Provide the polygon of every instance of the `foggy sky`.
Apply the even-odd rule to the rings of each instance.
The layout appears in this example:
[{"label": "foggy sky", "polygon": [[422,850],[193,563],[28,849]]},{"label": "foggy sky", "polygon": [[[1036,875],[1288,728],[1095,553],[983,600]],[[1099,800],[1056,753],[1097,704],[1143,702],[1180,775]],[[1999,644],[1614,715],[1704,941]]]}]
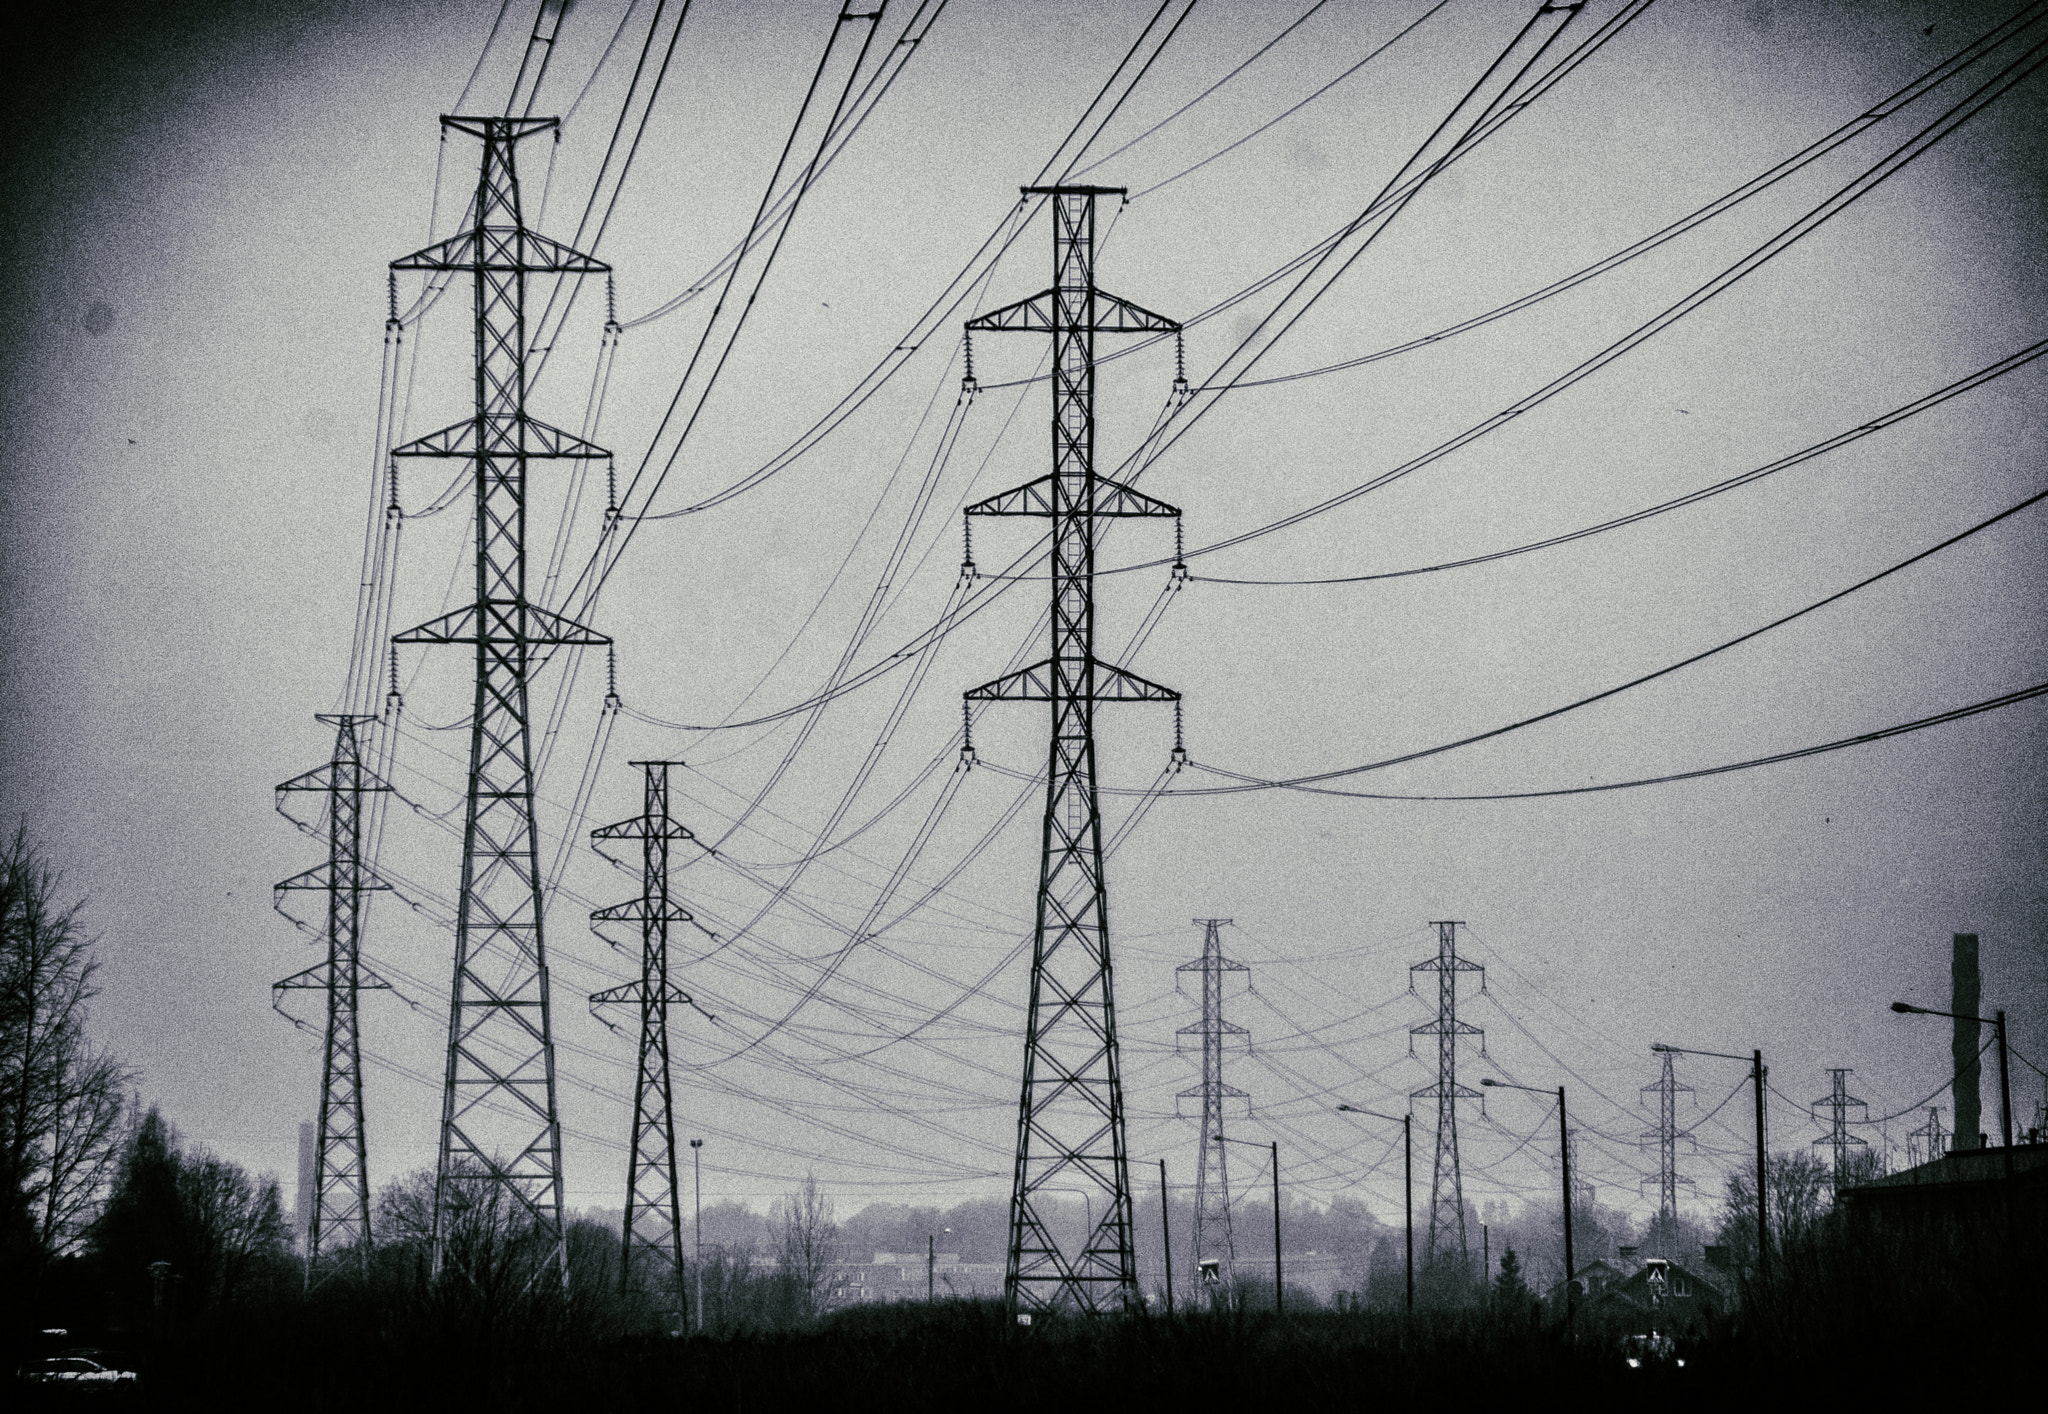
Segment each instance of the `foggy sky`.
[{"label": "foggy sky", "polygon": [[[270,1011],[269,984],[312,960],[268,895],[319,849],[270,810],[270,787],[324,759],[344,679],[368,514],[387,262],[453,232],[476,148],[436,129],[472,75],[494,5],[104,6],[25,56],[10,98],[1,810],[26,821],[89,904],[104,963],[93,1025],[185,1133],[254,1168],[286,1173],[317,1097],[317,1045]],[[1196,1129],[1174,1102],[1199,1076],[1173,1037],[1195,1014],[1173,976],[1217,915],[1256,992],[1230,1001],[1254,1048],[1230,1064],[1295,1193],[1398,1206],[1398,1146],[1331,1111],[1339,1100],[1392,1113],[1433,1076],[1404,1037],[1431,1009],[1404,992],[1440,918],[1462,919],[1489,984],[1461,1013],[1488,1033],[1463,1070],[1571,1089],[1589,1177],[1638,1211],[1652,1042],[1767,1054],[1776,1147],[1803,1148],[1831,1066],[1882,1116],[1936,1090],[1948,1069],[1947,1023],[1888,1014],[1891,999],[1945,1006],[1950,933],[1983,936],[1985,1008],[2008,1008],[2017,1049],[2046,1064],[2040,703],[1791,764],[1614,794],[1451,805],[1256,793],[1160,800],[1109,868],[1133,1159],[1192,1179]],[[1130,668],[1181,690],[1194,760],[1264,778],[1308,774],[1412,751],[1546,710],[1678,660],[1844,587],[2042,490],[2040,362],[1846,449],[1644,525],[1476,568],[1343,586],[1184,588]],[[1190,565],[1206,579],[1330,578],[1426,565],[1541,539],[1682,494],[1858,425],[2044,336],[2042,81],[2037,74],[1908,169],[1696,313],[1544,407],[1378,494]],[[707,1138],[706,1195],[768,1199],[811,1172],[842,1200],[946,1201],[1007,1191],[1038,822],[1035,794],[938,903],[850,960],[772,1046],[739,1051],[847,941],[949,776],[960,693],[1029,658],[1044,582],[1021,581],[931,655],[834,704],[731,857],[763,877],[808,852],[911,672],[925,676],[837,839],[943,759],[903,805],[804,874],[798,908],[681,974],[722,1025],[678,1024],[682,1127]],[[2007,15],[2002,4],[1663,4],[1426,191],[1261,365],[1261,375],[1320,366],[1430,332],[1543,285],[1660,228],[1841,124]],[[891,347],[1006,213],[1136,35],[1152,5],[952,1],[890,95],[807,201],[657,511],[700,499],[773,457]],[[1707,767],[1892,725],[2041,681],[2040,507],[1781,631],[1560,721],[1339,786],[1413,796],[1543,790]],[[800,703],[829,675],[932,456],[961,375],[955,319],[874,400],[790,469],[713,512],[645,524],[599,608],[629,707],[667,722],[712,723]],[[1429,7],[1338,0],[1231,85],[1085,178],[1131,189],[1098,264],[1102,286],[1170,317],[1191,317],[1280,265],[1354,215],[1535,7],[1459,0],[1325,97],[1196,174],[1146,192],[1302,99]],[[1144,473],[1198,548],[1324,500],[1502,409],[1675,301],[1898,145],[1976,81],[1966,76],[1734,212],[1564,297],[1399,359],[1232,395]],[[832,5],[698,4],[604,245],[628,319],[682,291],[740,237],[834,19]],[[633,1055],[582,1003],[628,971],[583,920],[637,886],[579,847],[548,918],[572,1206],[618,1206]],[[367,950],[411,1002],[369,997],[369,1137],[378,1179],[432,1162],[438,1074],[451,936],[416,913],[379,902]],[[977,399],[862,667],[909,641],[945,606],[961,559],[958,505],[1044,474],[1047,395],[1039,384]],[[761,785],[801,725],[685,733],[621,719],[579,833],[638,811],[640,758],[689,760],[683,820],[708,840]],[[1309,7],[1204,0],[1095,147],[1092,161],[1179,109]],[[465,659],[410,649],[396,785],[428,813],[459,809]],[[556,149],[521,146],[530,224],[566,240],[602,153],[640,31],[631,28]],[[702,300],[623,336],[599,440],[636,466],[708,312]],[[1545,1195],[1557,1156],[1537,1098],[1499,1093],[1464,1118],[1469,1200]],[[468,294],[460,288],[417,328],[409,436],[467,415]],[[1138,446],[1174,375],[1165,345],[1103,366],[1098,447],[1105,470]],[[438,613],[466,535],[461,508],[407,525],[393,627]],[[1028,785],[988,768],[968,775],[911,877],[936,883]],[[538,417],[576,426],[596,359],[602,295],[586,291],[532,400]],[[584,665],[541,794],[551,852],[596,727],[603,665]],[[1143,788],[1172,744],[1164,708],[1104,708],[1103,783]],[[402,808],[384,844],[391,873],[452,897],[456,839]],[[576,6],[536,113],[573,102],[624,9]],[[1041,214],[960,317],[1035,293],[1051,261]],[[1041,769],[1039,710],[985,712],[975,742],[989,768]],[[1104,580],[1099,651],[1114,657],[1165,584],[1162,568]],[[676,885],[708,917],[745,922],[761,890],[739,869],[699,860]],[[1704,1213],[1747,1138],[1731,1106],[1682,1159]],[[1256,322],[1256,301],[1187,329],[1187,363],[1199,381]],[[993,335],[975,346],[984,385],[1030,376],[1045,341]],[[472,92],[501,105],[531,14],[515,4]],[[1105,568],[1169,555],[1170,530],[1141,522],[1109,532]],[[974,536],[984,571],[1025,551],[1034,526],[983,519]],[[1739,1065],[1685,1062],[1703,1115],[1742,1079]],[[537,525],[550,524],[567,472],[537,463]],[[409,511],[444,490],[439,467],[402,469]],[[2015,1063],[2016,1123],[2031,1124],[2042,1077]],[[1919,1112],[1863,1135],[1899,1144]],[[1010,956],[958,1012],[932,1018]]]}]

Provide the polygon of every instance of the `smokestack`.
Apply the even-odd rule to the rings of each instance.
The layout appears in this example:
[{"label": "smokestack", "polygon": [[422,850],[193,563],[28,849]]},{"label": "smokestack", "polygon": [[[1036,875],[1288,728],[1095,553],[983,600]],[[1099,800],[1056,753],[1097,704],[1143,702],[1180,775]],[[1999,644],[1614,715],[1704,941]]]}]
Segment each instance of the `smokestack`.
[{"label": "smokestack", "polygon": [[1954,1149],[1976,1149],[1979,1145],[1981,1126],[1980,1072],[1981,1024],[1976,1020],[1981,1008],[1981,981],[1978,934],[1970,933],[1953,934],[1951,1012],[1956,1013],[1952,1045],[1954,1081],[1953,1094],[1955,1121]]},{"label": "smokestack", "polygon": [[299,1140],[295,1226],[302,1252],[309,1249],[311,1227],[315,1201],[315,1187],[318,1162],[315,1123],[303,1121],[299,1127]]}]

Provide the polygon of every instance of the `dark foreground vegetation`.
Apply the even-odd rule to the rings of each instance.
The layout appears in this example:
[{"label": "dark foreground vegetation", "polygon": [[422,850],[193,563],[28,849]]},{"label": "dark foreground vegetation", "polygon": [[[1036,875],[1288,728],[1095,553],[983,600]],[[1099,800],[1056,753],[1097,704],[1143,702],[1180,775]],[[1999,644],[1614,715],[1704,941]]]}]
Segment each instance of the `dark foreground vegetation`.
[{"label": "dark foreground vegetation", "polygon": [[2036,1346],[2042,1228],[2037,1215],[1993,1230],[1863,1236],[1826,1224],[1775,1254],[1779,1274],[1768,1288],[1746,1287],[1740,1307],[1682,1346],[1686,1367],[1628,1369],[1619,1349],[1630,1322],[1588,1317],[1571,1337],[1551,1304],[1489,1300],[1437,1311],[1232,1311],[1040,1320],[1023,1330],[996,1303],[946,1300],[800,1314],[800,1295],[778,1315],[766,1305],[726,1336],[665,1337],[646,1305],[603,1292],[532,1288],[481,1302],[464,1282],[430,1282],[416,1265],[381,1257],[368,1276],[337,1273],[308,1295],[277,1287],[136,1343],[148,1386],[135,1403],[156,1408],[241,1407],[288,1398],[296,1410],[469,1405],[497,1410],[624,1409],[1147,1409],[1170,1401],[1192,1409],[1356,1408],[1430,1397],[1496,1400],[1654,1399],[1664,1407],[1805,1396],[1894,1398],[1939,1390],[1951,1399],[2003,1387]]}]

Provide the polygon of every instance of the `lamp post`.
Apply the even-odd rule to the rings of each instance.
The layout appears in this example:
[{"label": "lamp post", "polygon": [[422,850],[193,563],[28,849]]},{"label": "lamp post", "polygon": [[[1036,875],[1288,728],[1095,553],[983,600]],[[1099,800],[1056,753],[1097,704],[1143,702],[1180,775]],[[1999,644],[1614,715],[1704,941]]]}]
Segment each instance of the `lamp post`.
[{"label": "lamp post", "polygon": [[[932,1304],[934,1300],[935,1284],[935,1235],[928,1232],[927,1277],[927,1304]],[[940,1229],[950,1235],[953,1231],[949,1226]]]},{"label": "lamp post", "polygon": [[1992,1019],[1936,1010],[1895,1001],[1890,1008],[1896,1013],[1930,1015],[1991,1024],[1995,1027],[1999,1061],[2001,1110],[2001,1138],[2005,1149],[2004,1176],[2008,1181],[2013,1178],[2012,1131],[2006,1036],[2006,1013],[2001,1008]]},{"label": "lamp post", "polygon": [[[1281,1224],[1277,1141],[1271,1141],[1269,1146],[1271,1154],[1274,1216],[1274,1233],[1276,1305],[1276,1315],[1284,1314],[1284,1285],[1283,1280]],[[1255,1141],[1232,1139],[1218,1133],[1212,1137],[1219,1143],[1233,1142],[1259,1148]]]},{"label": "lamp post", "polygon": [[1411,1316],[1414,1308],[1414,1232],[1412,1203],[1413,1193],[1412,1170],[1412,1113],[1398,1117],[1386,1115],[1341,1103],[1337,1108],[1340,1112],[1354,1113],[1401,1123],[1403,1131],[1404,1159],[1404,1217],[1406,1233],[1406,1308]]},{"label": "lamp post", "polygon": [[[1565,1271],[1566,1323],[1568,1331],[1575,1326],[1576,1290],[1574,1283],[1575,1261],[1573,1247],[1570,1158],[1568,1135],[1565,1088],[1560,1085],[1556,1091],[1559,1119],[1562,1186]],[[1483,1087],[1510,1088],[1541,1094],[1551,1093],[1546,1090],[1484,1077],[1481,1081]]]},{"label": "lamp post", "polygon": [[1767,1072],[1758,1049],[1748,1059],[1736,1054],[1709,1052],[1654,1043],[1650,1048],[1653,1053],[1687,1054],[1707,1057],[1750,1061],[1754,1090],[1756,1153],[1756,1190],[1759,1281],[1768,1281],[1769,1269],[1766,1210],[1767,1155],[1766,1142],[1764,1088]]},{"label": "lamp post", "polygon": [[1174,1313],[1174,1298],[1172,1276],[1169,1200],[1165,1158],[1160,1158],[1159,1163],[1161,1186],[1162,1218],[1162,1230],[1164,1250],[1166,1313],[1170,1319]]},{"label": "lamp post", "polygon": [[693,1160],[694,1244],[696,1330],[701,1334],[704,1329],[701,1210],[701,1150],[704,1141],[700,1138],[694,1138],[689,1141]]}]

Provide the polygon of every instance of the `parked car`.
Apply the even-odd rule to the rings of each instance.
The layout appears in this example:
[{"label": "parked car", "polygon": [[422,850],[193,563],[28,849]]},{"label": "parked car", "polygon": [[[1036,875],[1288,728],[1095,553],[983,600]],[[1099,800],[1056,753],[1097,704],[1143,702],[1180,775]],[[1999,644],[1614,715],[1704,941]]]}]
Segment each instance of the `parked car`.
[{"label": "parked car", "polygon": [[1624,1355],[1628,1368],[1635,1369],[1659,1365],[1682,1367],[1687,1363],[1678,1353],[1676,1343],[1670,1335],[1653,1330],[1649,1333],[1629,1336],[1624,1343]]},{"label": "parked car", "polygon": [[67,1354],[49,1358],[21,1368],[18,1375],[26,1383],[64,1388],[117,1390],[135,1388],[139,1380],[138,1372],[108,1366],[84,1355]]}]

